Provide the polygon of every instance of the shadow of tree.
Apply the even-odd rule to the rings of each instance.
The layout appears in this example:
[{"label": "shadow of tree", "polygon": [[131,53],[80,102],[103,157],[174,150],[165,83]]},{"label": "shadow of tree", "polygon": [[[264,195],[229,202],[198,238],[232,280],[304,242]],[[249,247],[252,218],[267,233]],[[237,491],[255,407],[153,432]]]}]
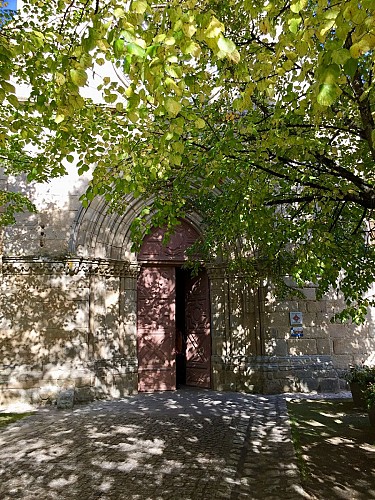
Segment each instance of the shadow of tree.
[{"label": "shadow of tree", "polygon": [[[0,499],[21,498],[27,500],[37,498],[56,500],[67,499],[193,499],[240,498],[239,491],[246,474],[251,478],[246,498],[263,498],[264,485],[243,466],[246,439],[261,404],[263,416],[268,414],[268,430],[278,425],[273,414],[274,400],[249,395],[216,393],[203,390],[185,389],[174,393],[164,392],[138,395],[114,402],[99,402],[76,408],[71,412],[43,409],[36,414],[10,426],[0,434],[0,446],[2,453],[0,472]],[[272,466],[281,467],[282,457],[276,453],[271,460]],[[256,451],[259,459],[262,451],[261,447]]]},{"label": "shadow of tree", "polygon": [[332,498],[343,499],[364,499],[375,498],[375,429],[370,427],[367,413],[354,408],[352,399],[342,400],[334,399],[329,401],[304,399],[298,400],[293,399],[287,404],[292,423],[293,434],[306,489],[320,499]]}]

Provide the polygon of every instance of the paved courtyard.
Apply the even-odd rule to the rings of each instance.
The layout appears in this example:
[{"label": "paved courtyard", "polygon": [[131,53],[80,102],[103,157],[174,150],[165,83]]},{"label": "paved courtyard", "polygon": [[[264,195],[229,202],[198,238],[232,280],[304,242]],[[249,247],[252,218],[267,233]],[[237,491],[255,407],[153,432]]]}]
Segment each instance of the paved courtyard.
[{"label": "paved courtyard", "polygon": [[156,500],[189,499],[196,500],[229,499],[277,499],[289,500],[309,498],[301,487],[288,423],[285,399],[283,395],[261,396],[193,389],[182,389],[178,391],[136,395],[122,400],[77,406],[73,410],[41,409],[37,413],[6,428],[0,434],[0,499],[49,500],[108,500]]}]

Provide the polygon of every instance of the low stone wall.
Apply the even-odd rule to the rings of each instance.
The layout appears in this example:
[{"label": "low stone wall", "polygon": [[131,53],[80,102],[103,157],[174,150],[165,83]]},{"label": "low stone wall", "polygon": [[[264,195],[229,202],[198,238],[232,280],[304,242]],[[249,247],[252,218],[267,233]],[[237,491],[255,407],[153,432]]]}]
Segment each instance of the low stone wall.
[{"label": "low stone wall", "polygon": [[340,379],[330,356],[285,356],[281,357],[265,356],[255,356],[244,358],[221,358],[217,357],[213,359],[213,388],[217,390],[227,390],[269,394],[287,392],[337,392],[345,387],[345,381]]},{"label": "low stone wall", "polygon": [[68,389],[74,389],[74,402],[85,402],[97,399],[110,399],[123,397],[137,391],[137,364],[136,359],[130,360],[100,360],[80,368],[64,365],[34,369],[30,366],[24,366],[0,365],[0,405],[5,405],[15,402],[21,402],[39,405],[54,404],[58,399],[60,394]]}]

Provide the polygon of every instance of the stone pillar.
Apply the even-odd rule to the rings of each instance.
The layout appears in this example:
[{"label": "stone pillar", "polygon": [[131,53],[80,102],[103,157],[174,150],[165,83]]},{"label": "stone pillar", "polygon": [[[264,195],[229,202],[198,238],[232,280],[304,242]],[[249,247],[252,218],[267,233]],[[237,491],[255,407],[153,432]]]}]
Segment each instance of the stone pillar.
[{"label": "stone pillar", "polygon": [[225,272],[225,268],[220,266],[208,266],[207,270],[210,282],[211,321],[212,357],[211,356],[212,376],[212,388],[216,390],[227,390],[231,388],[231,381],[227,380],[226,365],[231,353],[230,324],[229,297],[229,286],[228,279]]},{"label": "stone pillar", "polygon": [[265,325],[264,327],[265,319],[265,309],[266,287],[263,285],[261,285],[254,290],[255,300],[255,325],[254,323],[256,342],[256,353],[259,357],[265,355],[265,337],[264,333]]},{"label": "stone pillar", "polygon": [[257,354],[256,329],[255,300],[254,292],[246,276],[231,276],[229,281],[230,299],[230,326],[232,349],[232,356],[244,363],[247,356],[253,356]]},{"label": "stone pillar", "polygon": [[105,322],[106,315],[105,300],[106,293],[105,278],[104,276],[90,273],[89,312],[89,348],[90,358],[94,360],[98,359],[107,358],[105,350],[106,349],[105,332],[106,327]]},{"label": "stone pillar", "polygon": [[120,311],[119,311],[122,328],[124,355],[129,359],[131,358],[137,364],[137,280],[140,267],[137,265],[132,265],[126,273],[120,280]]}]

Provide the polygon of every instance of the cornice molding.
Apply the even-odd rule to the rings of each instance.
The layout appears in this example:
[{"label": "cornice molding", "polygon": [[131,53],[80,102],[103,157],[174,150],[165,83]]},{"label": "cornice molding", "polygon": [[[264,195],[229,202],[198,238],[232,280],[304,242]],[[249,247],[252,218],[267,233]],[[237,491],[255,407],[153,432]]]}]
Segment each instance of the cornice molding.
[{"label": "cornice molding", "polygon": [[34,257],[23,256],[25,257],[2,257],[2,275],[62,275],[62,274],[74,276],[79,274],[109,277],[120,277],[133,276],[134,272],[134,267],[129,262],[111,259],[66,257],[58,258]]}]

